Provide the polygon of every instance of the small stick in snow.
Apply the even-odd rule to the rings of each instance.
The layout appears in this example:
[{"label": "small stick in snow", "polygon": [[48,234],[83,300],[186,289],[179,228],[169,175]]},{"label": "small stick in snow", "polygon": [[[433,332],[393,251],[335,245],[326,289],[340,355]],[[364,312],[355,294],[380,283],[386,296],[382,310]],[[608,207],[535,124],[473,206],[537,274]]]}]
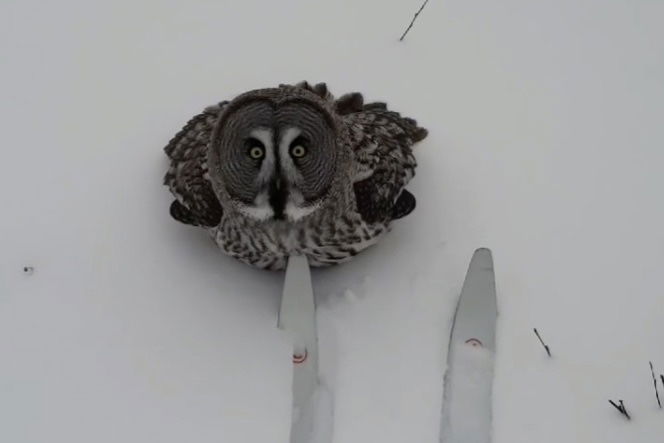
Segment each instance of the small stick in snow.
[{"label": "small stick in snow", "polygon": [[629,419],[627,420],[631,420],[631,418],[627,411],[625,406],[624,405],[623,400],[620,400],[620,405],[622,409],[623,414]]},{"label": "small stick in snow", "polygon": [[414,24],[415,21],[428,2],[430,0],[425,0],[421,7],[420,8],[415,14],[407,29],[404,32],[400,38],[399,41],[403,41],[403,40]]},{"label": "small stick in snow", "polygon": [[549,357],[552,357],[549,346],[545,344],[540,335],[537,329],[538,328],[534,328],[534,331],[539,340],[546,351]]},{"label": "small stick in snow", "polygon": [[657,382],[656,376],[655,376],[652,362],[649,362],[655,390],[657,402],[660,409],[662,408],[662,406],[659,395],[658,391]]},{"label": "small stick in snow", "polygon": [[617,404],[611,400],[609,400],[609,403],[614,407],[629,420],[631,420],[631,418],[626,409],[624,405],[623,400],[619,400],[620,405]]}]

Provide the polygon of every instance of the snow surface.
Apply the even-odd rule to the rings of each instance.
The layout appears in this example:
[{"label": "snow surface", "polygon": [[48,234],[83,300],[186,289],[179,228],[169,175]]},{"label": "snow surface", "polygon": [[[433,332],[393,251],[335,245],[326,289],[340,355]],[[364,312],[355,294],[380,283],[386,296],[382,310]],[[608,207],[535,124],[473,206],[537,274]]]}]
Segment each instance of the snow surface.
[{"label": "snow surface", "polygon": [[[207,105],[252,88],[302,80],[326,81],[334,93],[361,90],[368,100],[384,100],[430,129],[430,136],[416,149],[420,167],[410,189],[418,198],[418,208],[381,243],[345,266],[313,273],[318,299],[322,377],[334,401],[334,442],[437,442],[444,368],[451,317],[472,251],[486,245],[494,251],[500,310],[494,392],[494,443],[661,442],[664,438],[664,411],[657,409],[647,361],[663,373],[664,155],[664,3],[650,0],[430,1],[403,44],[397,41],[421,1],[127,1],[110,2],[6,0],[0,3],[0,118],[3,138],[0,194],[0,442],[286,442],[289,429],[291,359],[288,340],[275,326],[283,275],[253,270],[220,254],[204,233],[169,220],[170,197],[160,182],[167,163],[161,149],[187,119]],[[634,420],[624,420],[606,401],[623,399]],[[549,360],[531,330],[537,326],[555,356]]]}]

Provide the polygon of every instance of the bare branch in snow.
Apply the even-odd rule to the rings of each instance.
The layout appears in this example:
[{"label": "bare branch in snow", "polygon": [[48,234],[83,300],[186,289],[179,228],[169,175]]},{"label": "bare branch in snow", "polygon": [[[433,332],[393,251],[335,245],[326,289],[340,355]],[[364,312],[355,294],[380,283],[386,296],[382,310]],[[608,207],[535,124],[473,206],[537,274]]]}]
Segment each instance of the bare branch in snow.
[{"label": "bare branch in snow", "polygon": [[654,385],[657,402],[661,410],[662,406],[660,399],[657,385],[657,381],[656,377],[654,373],[654,370],[652,362],[649,362]]},{"label": "bare branch in snow", "polygon": [[421,7],[420,8],[415,14],[412,20],[409,25],[400,38],[399,41],[402,41],[413,26],[415,21],[428,2],[430,0],[425,0]]},{"label": "bare branch in snow", "polygon": [[629,420],[631,420],[631,418],[624,405],[623,400],[619,400],[620,405],[617,404],[611,400],[609,400],[609,403],[614,407],[623,415]]},{"label": "bare branch in snow", "polygon": [[534,331],[539,340],[546,351],[549,357],[552,357],[549,346],[545,344],[536,328],[534,328]]}]

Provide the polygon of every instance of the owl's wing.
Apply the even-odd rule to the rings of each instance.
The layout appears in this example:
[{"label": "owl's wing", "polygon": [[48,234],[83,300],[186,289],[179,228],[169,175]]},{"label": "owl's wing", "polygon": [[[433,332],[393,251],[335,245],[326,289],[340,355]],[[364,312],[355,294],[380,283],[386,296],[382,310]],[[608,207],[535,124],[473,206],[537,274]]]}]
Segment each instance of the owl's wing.
[{"label": "owl's wing", "polygon": [[337,109],[348,126],[352,149],[354,154],[354,190],[358,212],[367,223],[388,222],[408,215],[415,207],[415,197],[403,188],[415,174],[416,161],[412,151],[413,144],[427,137],[427,130],[418,126],[415,120],[403,117],[397,112],[389,111],[384,103],[376,103],[364,104],[361,94],[353,93],[341,97],[336,103]]},{"label": "owl's wing", "polygon": [[210,140],[215,123],[222,109],[226,106],[228,102],[222,102],[216,105],[208,107],[200,114],[194,117],[178,132],[164,149],[171,162],[170,167],[164,178],[164,184],[168,186],[170,190],[177,200],[173,202],[170,208],[170,213],[173,218],[183,223],[197,226],[212,227],[219,224],[223,211],[208,179],[207,158],[207,146]]}]

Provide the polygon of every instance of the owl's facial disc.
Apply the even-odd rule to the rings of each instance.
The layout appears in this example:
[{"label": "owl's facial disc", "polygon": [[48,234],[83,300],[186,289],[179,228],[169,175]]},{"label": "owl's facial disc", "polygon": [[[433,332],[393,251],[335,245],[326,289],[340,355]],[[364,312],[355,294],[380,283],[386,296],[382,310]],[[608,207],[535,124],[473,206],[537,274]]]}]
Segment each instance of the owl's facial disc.
[{"label": "owl's facial disc", "polygon": [[259,220],[271,219],[276,214],[270,201],[270,196],[267,190],[269,187],[275,172],[277,160],[274,150],[273,137],[273,133],[271,129],[265,128],[258,128],[249,132],[249,135],[244,142],[245,155],[249,156],[253,160],[258,172],[256,176],[254,186],[258,191],[255,196],[251,199],[244,198],[237,201],[238,209],[246,216]]},{"label": "owl's facial disc", "polygon": [[277,105],[263,101],[253,101],[240,107],[223,122],[218,148],[219,156],[218,169],[226,190],[234,207],[245,216],[259,221],[274,220],[286,220],[294,223],[317,210],[326,199],[336,172],[336,132],[320,108],[302,101],[281,103]]},{"label": "owl's facial disc", "polygon": [[310,200],[306,198],[301,188],[305,185],[303,176],[299,169],[298,163],[305,161],[306,157],[309,153],[309,142],[302,135],[302,129],[295,127],[288,127],[283,130],[259,129],[252,131],[248,143],[249,155],[262,161],[256,180],[257,193],[250,205],[242,204],[240,210],[246,215],[259,220],[273,219],[295,222],[315,211],[320,205],[321,194]]},{"label": "owl's facial disc", "polygon": [[276,201],[284,205],[280,208],[288,220],[297,221],[315,211],[320,205],[321,194],[306,199],[301,188],[306,186],[305,179],[301,170],[302,163],[308,160],[307,156],[312,154],[310,147],[311,142],[302,135],[302,129],[297,127],[288,127],[279,133],[281,137],[278,146],[278,157],[280,161],[279,180],[286,181],[288,189],[280,188],[288,193],[285,200],[279,200],[280,192],[276,193]]}]

